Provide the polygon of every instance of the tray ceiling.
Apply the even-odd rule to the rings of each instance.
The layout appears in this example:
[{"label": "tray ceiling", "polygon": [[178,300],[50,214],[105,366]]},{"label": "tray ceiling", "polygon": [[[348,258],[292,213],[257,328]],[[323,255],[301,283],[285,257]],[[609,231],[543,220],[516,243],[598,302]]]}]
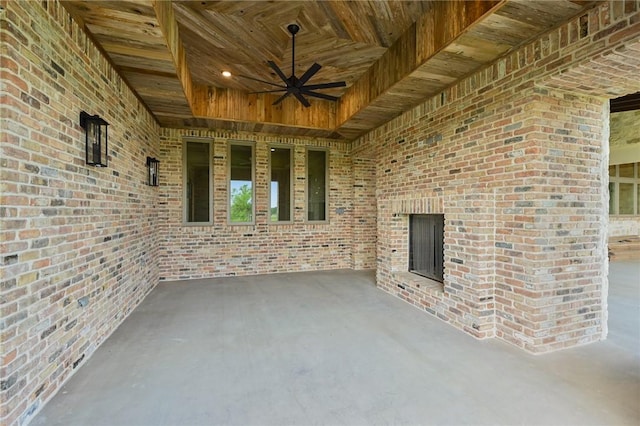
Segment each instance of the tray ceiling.
[{"label": "tray ceiling", "polygon": [[[501,0],[489,1],[382,1],[159,1],[62,1],[63,5],[108,56],[116,69],[162,125],[168,127],[192,127],[264,132],[288,135],[352,139],[388,121],[512,50],[594,6],[592,1]],[[273,60],[288,76],[291,72],[291,37],[286,28],[292,22],[302,27],[296,38],[296,75],[300,75],[316,61],[323,67],[311,80],[312,84],[344,80],[348,87],[322,91],[340,98],[338,102],[310,99],[311,107],[305,109],[293,96],[276,106],[270,105],[279,95],[250,93],[274,87],[238,76],[238,74],[280,84],[279,79],[266,63]],[[232,72],[232,78],[222,77],[223,70]]]}]

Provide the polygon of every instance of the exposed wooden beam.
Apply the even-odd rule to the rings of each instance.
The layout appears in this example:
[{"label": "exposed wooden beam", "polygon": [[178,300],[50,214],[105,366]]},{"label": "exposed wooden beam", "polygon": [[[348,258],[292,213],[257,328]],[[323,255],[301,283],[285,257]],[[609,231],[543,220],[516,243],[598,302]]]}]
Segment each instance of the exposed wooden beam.
[{"label": "exposed wooden beam", "polygon": [[181,83],[186,99],[190,106],[192,111],[194,111],[193,93],[193,84],[186,57],[186,53],[179,35],[178,24],[175,17],[171,1],[161,0],[153,0],[153,7],[159,24],[173,58],[176,69],[177,76]]},{"label": "exposed wooden beam", "polygon": [[472,0],[467,1],[450,1],[434,2],[429,10],[401,36],[369,70],[350,87],[341,98],[338,105],[337,116],[338,128],[344,124],[379,97],[390,90],[423,64],[487,14],[504,4],[506,0]]},{"label": "exposed wooden beam", "polygon": [[193,113],[195,117],[213,119],[220,119],[234,121],[245,121],[311,129],[332,130],[336,128],[336,103],[315,98],[311,107],[306,108],[292,96],[274,107],[272,103],[281,95],[263,94],[253,94],[238,90],[222,88],[208,87],[196,85],[193,92]]}]

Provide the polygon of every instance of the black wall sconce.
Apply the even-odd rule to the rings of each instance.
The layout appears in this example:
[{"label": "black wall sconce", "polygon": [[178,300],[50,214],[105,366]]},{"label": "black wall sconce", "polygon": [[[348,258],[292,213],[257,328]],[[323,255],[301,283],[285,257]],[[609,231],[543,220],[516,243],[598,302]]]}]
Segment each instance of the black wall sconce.
[{"label": "black wall sconce", "polygon": [[148,171],[148,186],[158,186],[158,180],[159,162],[156,158],[148,157],[146,162]]},{"label": "black wall sconce", "polygon": [[80,126],[86,131],[86,164],[98,167],[107,167],[108,161],[108,134],[107,129],[109,124],[97,115],[92,116],[83,111],[80,114]]}]

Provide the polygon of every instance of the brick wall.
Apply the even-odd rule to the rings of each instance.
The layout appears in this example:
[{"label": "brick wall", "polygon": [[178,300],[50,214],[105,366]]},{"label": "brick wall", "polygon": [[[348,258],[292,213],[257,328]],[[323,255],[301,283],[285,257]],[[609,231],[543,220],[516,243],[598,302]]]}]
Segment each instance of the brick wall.
[{"label": "brick wall", "polygon": [[[158,126],[92,44],[57,2],[3,1],[0,13],[2,46],[0,75],[2,88],[0,147],[1,186],[0,211],[2,250],[0,257],[2,272],[0,284],[1,400],[0,423],[6,425],[26,423],[125,318],[157,282],[157,189],[146,186],[145,161],[147,155],[158,156]],[[79,125],[80,110],[99,115],[109,122],[109,168],[96,168],[85,165],[84,132]],[[88,306],[80,308],[78,299],[88,297]]]},{"label": "brick wall", "polygon": [[353,181],[353,205],[354,211],[352,241],[352,256],[354,269],[374,269],[376,265],[376,240],[377,218],[376,185],[376,161],[370,150],[355,147],[351,150]]},{"label": "brick wall", "polygon": [[[354,149],[377,159],[377,282],[381,288],[479,338],[496,336],[532,352],[538,353],[599,340],[606,336],[607,261],[606,256],[607,213],[608,111],[606,99],[640,90],[637,74],[640,42],[638,2],[608,2],[587,13],[588,31],[580,33],[580,18],[551,32],[354,142]],[[445,213],[445,274],[443,285],[408,274],[407,237],[409,215],[413,213]]]},{"label": "brick wall", "polygon": [[[364,212],[354,212],[353,199],[354,180],[348,143],[328,140],[289,138],[249,133],[232,133],[190,130],[162,129],[160,157],[161,164],[160,179],[160,278],[168,280],[295,271],[371,267],[370,255],[365,253],[352,260],[352,225]],[[214,142],[213,163],[214,182],[213,226],[183,225],[183,170],[182,145],[185,137],[203,138]],[[228,141],[255,141],[256,168],[255,175],[255,225],[228,225]],[[269,183],[268,166],[269,144],[285,144],[293,147],[294,219],[290,224],[268,224],[268,193]],[[306,147],[329,148],[329,206],[327,223],[306,223]]]}]

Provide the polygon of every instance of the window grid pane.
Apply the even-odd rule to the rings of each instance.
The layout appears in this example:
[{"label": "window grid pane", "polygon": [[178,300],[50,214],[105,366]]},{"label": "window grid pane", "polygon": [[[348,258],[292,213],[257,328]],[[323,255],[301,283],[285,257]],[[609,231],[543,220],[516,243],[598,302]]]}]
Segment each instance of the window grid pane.
[{"label": "window grid pane", "polygon": [[308,187],[307,196],[307,212],[309,221],[322,221],[326,220],[326,179],[327,157],[327,152],[323,150],[308,150],[307,178],[307,183]]},{"label": "window grid pane", "polygon": [[609,166],[609,215],[640,215],[640,163],[627,163],[625,164],[613,165]]},{"label": "window grid pane", "polygon": [[249,223],[253,221],[253,146],[249,145],[232,144],[230,148],[230,173],[229,220],[233,223]]},{"label": "window grid pane", "polygon": [[619,214],[624,215],[630,215],[634,214],[634,184],[630,183],[619,183]]},{"label": "window grid pane", "polygon": [[291,148],[284,148],[272,147],[270,151],[270,163],[271,173],[270,184],[270,203],[269,220],[272,222],[287,221],[291,221]]},{"label": "window grid pane", "polygon": [[633,178],[635,174],[634,172],[635,164],[633,163],[629,163],[625,164],[621,164],[617,167],[619,168],[619,172],[618,176],[624,178]]},{"label": "window grid pane", "polygon": [[193,142],[191,141],[186,143],[186,152],[185,179],[186,183],[185,198],[185,202],[186,222],[200,223],[211,221],[211,209],[210,196],[211,192],[210,183],[210,142]]}]

